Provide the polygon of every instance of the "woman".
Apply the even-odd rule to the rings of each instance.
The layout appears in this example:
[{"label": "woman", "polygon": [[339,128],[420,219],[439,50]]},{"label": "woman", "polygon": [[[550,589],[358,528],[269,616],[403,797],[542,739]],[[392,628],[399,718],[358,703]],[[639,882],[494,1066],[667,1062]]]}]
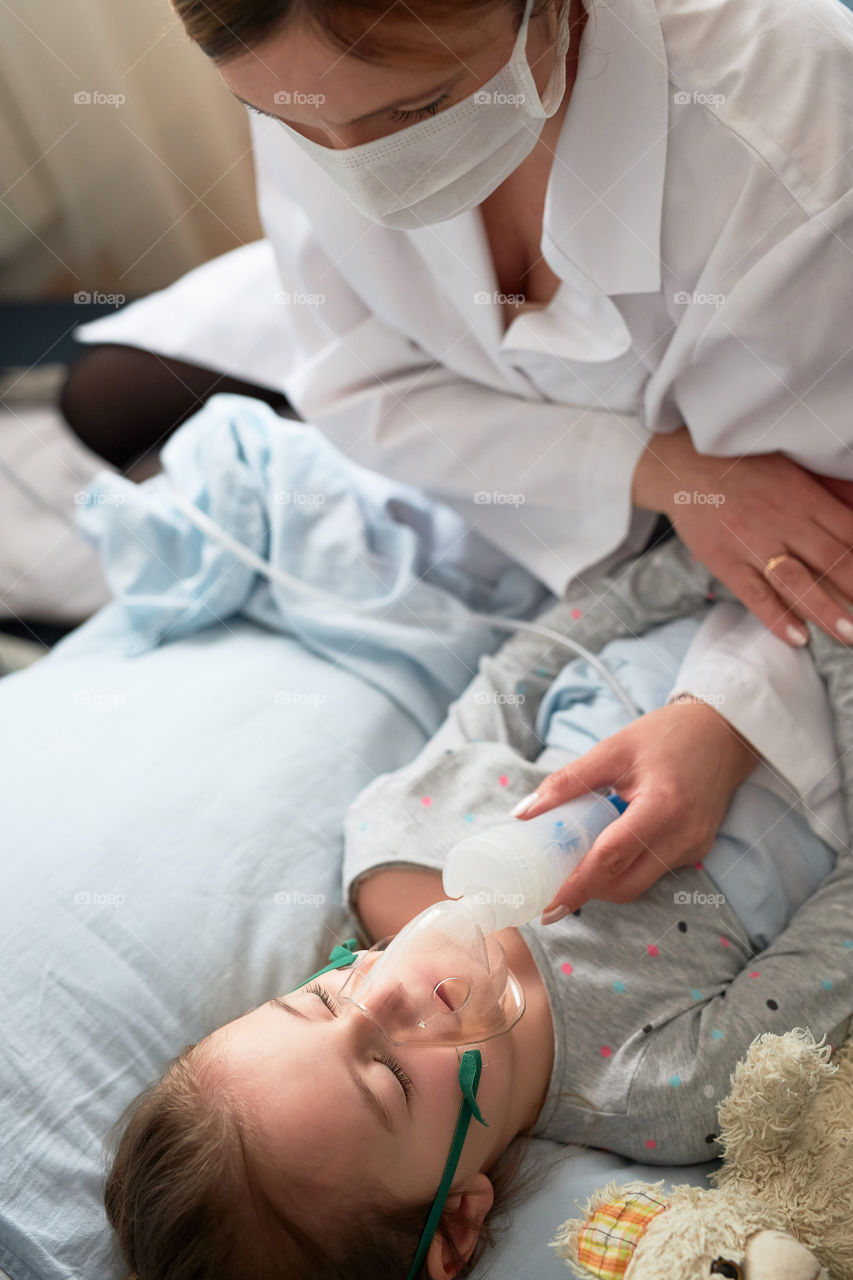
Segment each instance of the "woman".
[{"label": "woman", "polygon": [[[415,5],[365,0],[172,0],[188,34],[213,61],[227,87],[261,117],[253,121],[261,214],[284,283],[281,379],[291,403],[355,461],[434,492],[560,596],[572,580],[646,545],[657,513],[667,516],[688,548],[787,646],[804,644],[808,618],[845,644],[853,638],[853,519],[848,394],[853,381],[846,320],[853,264],[853,20],[835,0],[795,0],[783,14],[768,0],[721,0],[693,7],[674,0],[613,0],[587,8],[578,0],[421,0]],[[663,813],[620,838],[585,886],[603,896],[649,844],[678,844],[678,815]],[[758,686],[737,701],[738,730],[754,742],[773,697],[780,719],[809,714],[794,666],[772,696]],[[634,746],[618,764],[654,787],[660,764]],[[565,776],[548,789],[550,804],[572,793]],[[800,796],[806,788],[795,761],[786,776]],[[720,807],[697,817],[710,829]],[[649,874],[631,882],[636,893],[653,881]]]},{"label": "woman", "polygon": [[[819,485],[778,457],[730,462],[702,454],[757,454],[772,445],[826,474],[846,474],[846,413],[840,396],[850,385],[851,363],[843,330],[849,281],[849,164],[851,19],[833,0],[791,6],[781,23],[777,7],[721,1],[696,13],[646,0],[590,8],[516,0],[423,0],[415,7],[368,0],[317,3],[174,0],[177,13],[234,94],[274,120],[254,125],[262,212],[290,296],[281,377],[297,408],[361,460],[420,481],[457,502],[559,594],[573,573],[602,561],[631,534],[633,550],[644,543],[654,509],[671,515],[683,540],[781,637],[795,643],[791,616],[812,617],[845,642],[853,633],[817,577],[851,593],[853,572],[846,559],[853,517]],[[522,90],[531,74],[543,103],[506,104],[507,59]],[[524,491],[524,519],[509,520],[489,485]],[[524,313],[504,336],[508,312],[534,312],[553,302],[546,327]],[[476,287],[494,279],[506,306],[483,301]],[[500,358],[508,350],[536,350],[534,368]],[[788,293],[807,266],[812,271],[807,294]],[[809,307],[807,341],[796,307]],[[823,129],[814,130],[813,103],[820,102]],[[647,517],[631,521],[631,500]],[[792,529],[794,506],[807,517]]]}]

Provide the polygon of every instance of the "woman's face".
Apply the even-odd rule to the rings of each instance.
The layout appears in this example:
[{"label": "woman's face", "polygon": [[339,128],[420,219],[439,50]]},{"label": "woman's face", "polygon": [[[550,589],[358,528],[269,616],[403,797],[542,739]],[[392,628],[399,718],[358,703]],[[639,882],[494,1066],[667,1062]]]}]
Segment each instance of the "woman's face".
[{"label": "woman's face", "polygon": [[[206,1060],[213,1066],[215,1084],[242,1097],[261,1136],[262,1155],[280,1175],[282,1189],[296,1177],[317,1190],[317,1225],[335,1224],[335,1203],[358,1195],[359,1187],[373,1186],[387,1202],[429,1202],[437,1189],[449,1150],[462,1098],[457,1076],[460,1058],[455,1048],[389,1043],[370,1019],[348,1001],[335,1001],[349,971],[345,968],[332,971],[285,997],[264,1004],[214,1032],[204,1042]],[[516,1082],[510,1035],[500,1035],[480,1045],[483,1068],[477,1099],[488,1129],[472,1119],[453,1184],[456,1189],[493,1163],[519,1129],[512,1102]],[[328,1008],[316,988],[326,991],[335,1009]],[[404,1071],[410,1096],[397,1076]]]},{"label": "woman's face", "polygon": [[[292,25],[217,67],[230,91],[249,105],[285,122],[312,142],[335,149],[350,148],[395,132],[471,95],[508,62],[516,38],[515,23],[516,6],[508,3],[467,23],[456,21],[430,25],[411,19],[411,34],[432,55],[441,55],[424,68],[389,57],[380,64],[369,63],[342,52],[299,25]],[[553,41],[554,17],[547,12],[529,21],[527,56],[538,89],[543,91],[554,65]],[[381,33],[382,18],[372,34]]]}]

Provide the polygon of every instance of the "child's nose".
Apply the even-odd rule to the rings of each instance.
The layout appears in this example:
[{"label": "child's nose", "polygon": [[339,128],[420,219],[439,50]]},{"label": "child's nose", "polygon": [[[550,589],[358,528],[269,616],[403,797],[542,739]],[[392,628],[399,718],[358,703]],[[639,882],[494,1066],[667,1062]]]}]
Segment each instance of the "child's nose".
[{"label": "child's nose", "polygon": [[395,1041],[399,1035],[415,1030],[423,1015],[417,1008],[411,993],[401,983],[390,983],[379,988],[361,994],[357,1002],[350,1000],[341,1001],[348,1005],[353,1015],[351,1019],[353,1034],[361,1036],[373,1034],[378,1030]]}]

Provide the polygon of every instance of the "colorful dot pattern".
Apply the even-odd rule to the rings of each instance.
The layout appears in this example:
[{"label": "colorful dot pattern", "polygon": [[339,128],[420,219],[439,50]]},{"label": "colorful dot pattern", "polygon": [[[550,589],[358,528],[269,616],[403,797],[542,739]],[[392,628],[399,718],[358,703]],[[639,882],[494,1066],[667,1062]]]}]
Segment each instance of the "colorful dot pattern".
[{"label": "colorful dot pattern", "polygon": [[[598,1051],[600,1059],[606,1062],[614,1057],[614,1046],[605,1044],[600,1046]],[[620,995],[626,994],[628,983],[623,977],[612,980],[612,990]],[[725,1039],[724,1031],[717,1027],[710,1027],[707,1033],[711,1042],[719,1042]],[[577,976],[575,967],[570,961],[563,961],[560,966],[563,975],[568,978]],[[647,943],[646,954],[653,959],[661,955],[661,943]],[[667,1078],[670,1088],[679,1088],[683,1079],[676,1071]],[[660,1139],[650,1136],[644,1139],[645,1146],[649,1151],[658,1148]],[[704,1001],[706,997],[704,992],[698,988],[690,988],[690,997],[696,1001]],[[716,1095],[715,1085],[708,1083],[703,1086],[703,1095],[710,1100]],[[779,1009],[779,1001],[768,996],[765,1002],[768,1009],[774,1011]],[[762,977],[760,969],[747,970],[747,977],[751,980],[758,980]],[[830,990],[833,986],[831,979],[821,978],[820,983],[822,990]],[[679,934],[688,933],[687,921],[678,921],[677,927]],[[719,1135],[712,1133],[705,1136],[705,1142],[709,1145],[716,1142]],[[731,939],[719,934],[719,943],[725,947],[731,946]],[[654,1029],[654,1024],[646,1023],[641,1030],[645,1034],[650,1034]],[[710,994],[724,998],[727,992],[724,988]],[[853,947],[853,940],[844,939],[842,946]]]}]

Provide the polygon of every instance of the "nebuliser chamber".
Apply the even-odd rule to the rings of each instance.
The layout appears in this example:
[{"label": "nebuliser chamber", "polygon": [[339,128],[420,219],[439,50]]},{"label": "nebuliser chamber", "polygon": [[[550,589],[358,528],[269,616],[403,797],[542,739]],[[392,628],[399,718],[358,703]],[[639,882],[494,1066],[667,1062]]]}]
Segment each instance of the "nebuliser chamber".
[{"label": "nebuliser chamber", "polygon": [[603,830],[624,811],[625,803],[619,796],[590,793],[524,821],[512,819],[465,838],[449,851],[443,873],[443,886],[449,898],[431,905],[407,924],[400,933],[359,954],[337,996],[352,1003],[373,1020],[391,1044],[474,1045],[510,1030],[524,1012],[524,994],[495,932],[531,921],[542,911]]},{"label": "nebuliser chamber", "polygon": [[604,829],[622,814],[627,804],[618,796],[592,792],[547,810],[528,820],[511,819],[465,838],[448,852],[443,871],[444,893],[466,905],[475,915],[484,933],[530,922],[543,911]]}]

